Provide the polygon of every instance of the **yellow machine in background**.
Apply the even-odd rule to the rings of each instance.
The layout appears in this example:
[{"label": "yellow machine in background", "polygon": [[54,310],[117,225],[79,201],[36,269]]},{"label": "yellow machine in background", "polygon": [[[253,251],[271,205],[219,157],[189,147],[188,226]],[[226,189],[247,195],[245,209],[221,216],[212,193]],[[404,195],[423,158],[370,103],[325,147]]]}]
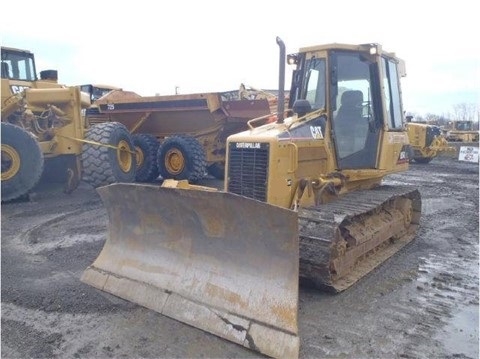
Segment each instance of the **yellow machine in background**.
[{"label": "yellow machine in background", "polygon": [[112,92],[113,91],[122,91],[122,89],[118,87],[110,85],[98,84],[85,84],[79,86],[81,92],[82,92],[88,95],[90,99],[92,106],[95,106],[95,101]]},{"label": "yellow machine in background", "polygon": [[43,173],[51,180],[66,181],[66,192],[74,191],[81,179],[95,187],[119,181],[124,182],[132,182],[135,177],[135,166],[133,146],[130,135],[125,127],[120,123],[101,124],[97,126],[89,126],[84,123],[81,110],[90,106],[90,99],[83,95],[77,87],[69,87],[58,84],[57,71],[51,70],[42,71],[40,79],[37,78],[34,56],[30,51],[5,47],[1,47],[1,177],[2,201],[9,201],[27,194],[37,183]]},{"label": "yellow machine in background", "polygon": [[455,147],[449,145],[439,126],[431,125],[422,123],[408,122],[406,126],[410,143],[411,149],[410,159],[419,163],[428,163],[441,153],[449,153],[456,154],[457,150]]},{"label": "yellow machine in background", "polygon": [[469,121],[465,120],[466,121],[454,121],[450,123],[444,130],[446,133],[446,137],[447,141],[454,142],[479,142],[479,130],[475,131],[473,128],[473,121]]},{"label": "yellow machine in background", "polygon": [[[252,118],[270,114],[270,100],[274,95],[267,96],[259,91],[245,88],[235,91],[146,96],[141,96],[133,92],[116,89],[109,91],[107,86],[81,85],[82,90],[90,94],[94,101],[91,107],[85,111],[87,123],[93,124],[113,121],[124,124],[131,133],[137,155],[137,182],[153,182],[160,176],[164,179],[186,180],[194,182],[202,179],[208,174],[222,180],[225,173],[226,139],[229,135],[246,130],[248,121]],[[103,96],[94,99],[96,93]]]},{"label": "yellow machine in background", "polygon": [[352,45],[336,44],[307,47],[288,57],[289,63],[295,64],[290,95],[290,111],[284,108],[285,45],[277,38],[280,49],[280,73],[277,121],[262,125],[263,117],[251,119],[248,130],[228,137],[224,191],[213,191],[170,180],[163,187],[137,184],[115,184],[98,189],[109,215],[109,236],[98,258],[82,275],[83,282],[272,357],[296,358],[299,352],[298,323],[298,280],[305,284],[338,292],[346,289],[414,239],[421,215],[421,199],[417,188],[382,185],[384,176],[409,169],[408,137],[403,120],[400,79],[404,72],[403,62],[377,44]]}]

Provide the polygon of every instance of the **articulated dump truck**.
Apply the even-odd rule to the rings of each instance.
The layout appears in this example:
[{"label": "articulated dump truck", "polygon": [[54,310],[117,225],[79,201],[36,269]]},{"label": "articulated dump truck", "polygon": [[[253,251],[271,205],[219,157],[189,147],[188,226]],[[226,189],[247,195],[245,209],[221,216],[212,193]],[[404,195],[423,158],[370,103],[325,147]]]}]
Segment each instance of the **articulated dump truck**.
[{"label": "articulated dump truck", "polygon": [[[270,103],[276,99],[274,95],[267,96],[257,91],[248,91],[242,86],[239,91],[151,96],[143,97],[133,92],[116,89],[95,100],[94,105],[86,111],[87,121],[92,124],[112,121],[124,124],[131,133],[136,151],[137,182],[152,182],[160,176],[164,179],[186,180],[193,182],[202,179],[207,173],[222,180],[225,172],[226,140],[229,135],[248,129],[247,121],[253,118],[271,114]],[[87,91],[95,87],[84,85],[80,87]]]},{"label": "articulated dump truck", "polygon": [[[299,284],[337,292],[344,291],[415,238],[421,215],[421,197],[416,187],[384,185],[381,179],[390,174],[409,169],[409,142],[403,118],[400,78],[405,72],[403,62],[377,44],[350,45],[336,44],[306,47],[287,57],[283,40],[276,38],[280,49],[278,107],[275,121],[263,124],[262,116],[248,121],[248,130],[229,136],[227,140],[224,190],[216,190],[170,179],[159,186],[148,184],[113,184],[98,189],[109,215],[109,234],[103,249],[95,261],[82,275],[82,281],[100,289],[269,356],[283,358],[294,358],[299,356],[298,316]],[[287,60],[297,68],[293,71],[289,108],[285,110],[284,99],[285,65]]]},{"label": "articulated dump truck", "polygon": [[135,153],[133,143],[125,126],[119,123],[109,123],[87,126],[82,115],[82,110],[86,110],[90,105],[90,101],[76,86],[66,86],[58,83],[58,73],[54,70],[44,70],[37,78],[34,54],[27,50],[5,47],[1,47],[1,198],[4,202],[24,197],[32,190],[43,175],[48,181],[65,182],[65,192],[69,193],[76,188],[81,180],[95,187],[102,186],[116,182],[133,182],[135,178]]}]

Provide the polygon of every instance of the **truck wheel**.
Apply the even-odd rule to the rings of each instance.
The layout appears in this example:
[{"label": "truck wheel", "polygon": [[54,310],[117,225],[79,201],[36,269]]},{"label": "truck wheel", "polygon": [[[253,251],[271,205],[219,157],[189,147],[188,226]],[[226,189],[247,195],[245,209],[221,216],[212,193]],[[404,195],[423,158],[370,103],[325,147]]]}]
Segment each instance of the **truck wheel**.
[{"label": "truck wheel", "polygon": [[116,122],[107,122],[93,125],[86,131],[85,140],[102,144],[107,146],[91,143],[83,143],[81,158],[82,164],[82,180],[96,188],[97,187],[119,182],[131,183],[135,181],[136,169],[134,145],[130,134],[128,130],[123,124]]},{"label": "truck wheel", "polygon": [[427,164],[432,161],[433,157],[414,157],[414,161],[418,163],[425,164]]},{"label": "truck wheel", "polygon": [[43,153],[38,142],[32,134],[17,126],[3,122],[1,124],[1,198],[2,202],[12,200],[27,194],[38,182],[43,171],[44,163]]},{"label": "truck wheel", "polygon": [[160,174],[163,179],[187,180],[191,182],[194,182],[204,177],[206,172],[206,161],[204,149],[197,139],[190,136],[180,135],[176,135],[166,139],[159,147],[157,158],[157,162]]},{"label": "truck wheel", "polygon": [[132,137],[135,148],[136,156],[136,181],[141,182],[153,182],[159,175],[156,157],[160,143],[154,135],[148,134],[134,134]]},{"label": "truck wheel", "polygon": [[217,179],[223,180],[224,179],[225,169],[225,163],[223,162],[216,162],[212,164],[207,168],[209,174],[216,178]]}]

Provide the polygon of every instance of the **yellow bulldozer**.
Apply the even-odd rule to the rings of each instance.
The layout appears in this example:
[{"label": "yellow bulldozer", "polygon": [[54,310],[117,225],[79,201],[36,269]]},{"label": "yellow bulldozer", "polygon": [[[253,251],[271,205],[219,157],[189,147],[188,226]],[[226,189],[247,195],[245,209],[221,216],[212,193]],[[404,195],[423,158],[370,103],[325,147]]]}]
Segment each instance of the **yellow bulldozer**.
[{"label": "yellow bulldozer", "polygon": [[[409,169],[408,138],[403,117],[400,78],[405,72],[403,62],[377,44],[334,44],[306,47],[287,57],[283,40],[276,38],[280,50],[278,107],[275,121],[264,125],[264,117],[250,119],[247,130],[227,137],[224,191],[192,185],[185,181],[167,180],[161,186],[148,184],[113,184],[98,189],[109,216],[108,237],[99,257],[83,272],[82,281],[99,289],[133,302],[271,357],[294,358],[299,355],[298,316],[299,283],[337,292],[348,288],[415,238],[421,215],[421,199],[419,191],[413,186],[395,186],[382,183],[384,176]],[[287,60],[294,65],[288,110],[284,105],[285,69]]]},{"label": "yellow bulldozer", "polygon": [[444,130],[447,141],[452,142],[468,142],[472,143],[475,142],[479,142],[479,131],[474,129],[474,122],[470,120],[459,120],[457,121],[453,121],[448,123],[444,128]]},{"label": "yellow bulldozer", "polygon": [[8,47],[1,47],[1,196],[2,202],[16,199],[26,195],[33,189],[43,175],[54,181],[65,181],[65,192],[74,191],[81,179],[95,187],[117,182],[134,182],[136,168],[134,147],[128,130],[120,123],[99,124],[91,127],[84,120],[81,112],[90,106],[92,101],[75,86],[65,86],[58,83],[58,73],[54,70],[45,70],[40,73],[40,80],[37,76],[34,54],[27,50]]}]

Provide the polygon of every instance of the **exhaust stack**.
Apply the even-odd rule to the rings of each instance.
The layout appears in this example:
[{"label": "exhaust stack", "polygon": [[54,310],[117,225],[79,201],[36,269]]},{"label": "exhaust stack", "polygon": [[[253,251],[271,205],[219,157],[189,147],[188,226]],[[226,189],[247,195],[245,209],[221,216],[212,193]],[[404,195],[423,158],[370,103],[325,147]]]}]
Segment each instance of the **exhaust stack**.
[{"label": "exhaust stack", "polygon": [[276,41],[279,46],[280,50],[279,63],[279,86],[278,93],[277,116],[277,123],[281,124],[284,122],[285,100],[285,74],[286,52],[285,45],[283,41],[277,36]]}]

